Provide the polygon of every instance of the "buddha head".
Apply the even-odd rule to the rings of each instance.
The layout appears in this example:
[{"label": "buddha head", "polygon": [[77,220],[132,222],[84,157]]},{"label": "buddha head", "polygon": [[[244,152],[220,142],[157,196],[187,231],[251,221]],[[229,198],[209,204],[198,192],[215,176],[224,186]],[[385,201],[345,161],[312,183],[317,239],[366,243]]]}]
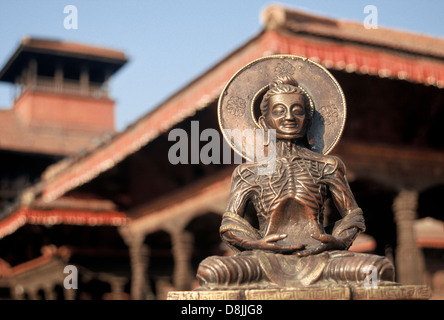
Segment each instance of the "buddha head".
[{"label": "buddha head", "polygon": [[260,106],[261,114],[259,121],[260,125],[265,129],[276,129],[276,138],[280,139],[301,141],[307,137],[307,132],[311,125],[313,114],[307,94],[299,87],[295,79],[287,76],[285,77],[280,77],[273,81],[264,95]]}]

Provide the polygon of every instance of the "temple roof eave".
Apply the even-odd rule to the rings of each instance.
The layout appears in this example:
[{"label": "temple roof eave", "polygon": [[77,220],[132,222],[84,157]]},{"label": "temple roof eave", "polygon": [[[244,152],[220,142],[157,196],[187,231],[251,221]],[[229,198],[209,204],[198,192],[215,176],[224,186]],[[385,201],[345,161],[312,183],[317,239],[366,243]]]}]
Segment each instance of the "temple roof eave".
[{"label": "temple roof eave", "polygon": [[17,72],[21,72],[21,66],[24,62],[22,58],[29,55],[33,55],[37,54],[45,56],[49,56],[53,59],[79,59],[85,62],[100,64],[110,72],[114,73],[129,60],[122,51],[81,44],[59,41],[40,39],[25,37],[16,50],[0,71],[0,81],[4,81],[14,83]]}]

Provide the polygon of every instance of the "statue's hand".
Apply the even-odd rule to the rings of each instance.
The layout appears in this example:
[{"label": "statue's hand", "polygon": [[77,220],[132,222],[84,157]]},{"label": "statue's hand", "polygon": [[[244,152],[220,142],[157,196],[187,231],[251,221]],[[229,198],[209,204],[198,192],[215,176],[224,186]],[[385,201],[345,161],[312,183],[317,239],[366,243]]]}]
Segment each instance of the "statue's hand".
[{"label": "statue's hand", "polygon": [[325,251],[338,250],[343,250],[347,248],[346,244],[348,239],[339,237],[336,237],[329,234],[315,234],[310,236],[322,243],[319,246],[309,249],[304,250],[297,253],[297,255],[302,257],[317,254]]},{"label": "statue's hand", "polygon": [[250,249],[269,250],[274,252],[287,253],[291,253],[298,250],[304,249],[306,245],[296,245],[288,247],[284,247],[280,245],[275,243],[275,242],[283,239],[287,237],[287,234],[272,234],[268,235],[261,239],[253,241],[249,241],[247,245]]}]

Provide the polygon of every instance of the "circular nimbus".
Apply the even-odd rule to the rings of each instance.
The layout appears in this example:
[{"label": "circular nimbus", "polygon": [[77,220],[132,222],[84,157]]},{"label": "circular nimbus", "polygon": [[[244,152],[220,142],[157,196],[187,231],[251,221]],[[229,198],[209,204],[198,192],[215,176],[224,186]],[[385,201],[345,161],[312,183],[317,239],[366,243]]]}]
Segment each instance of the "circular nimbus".
[{"label": "circular nimbus", "polygon": [[[311,150],[323,154],[328,154],[338,142],[342,134],[346,118],[346,104],[344,95],[340,86],[330,72],[320,65],[304,57],[293,55],[271,55],[254,60],[236,72],[226,85],[219,98],[218,105],[218,120],[225,139],[234,150],[245,158],[251,160],[245,151],[247,140],[236,136],[243,134],[244,130],[250,130],[259,129],[258,119],[261,114],[259,107],[263,96],[266,92],[270,83],[276,78],[284,76],[292,76],[297,82],[299,87],[306,93],[313,113],[313,122],[308,133],[312,138]],[[225,132],[230,132],[229,136]]]}]

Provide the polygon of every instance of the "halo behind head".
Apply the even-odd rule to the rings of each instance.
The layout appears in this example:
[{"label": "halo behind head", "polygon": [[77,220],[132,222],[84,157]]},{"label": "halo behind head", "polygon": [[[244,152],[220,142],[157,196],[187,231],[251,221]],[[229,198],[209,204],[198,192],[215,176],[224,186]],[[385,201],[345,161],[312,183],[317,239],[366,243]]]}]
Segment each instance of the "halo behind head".
[{"label": "halo behind head", "polygon": [[345,124],[346,114],[346,107],[344,95],[339,85],[332,75],[322,66],[306,58],[293,55],[273,55],[254,60],[238,71],[229,81],[220,95],[218,106],[218,112],[219,124],[226,140],[234,150],[245,158],[250,160],[245,153],[245,141],[241,144],[231,141],[231,137],[225,136],[225,129],[236,129],[240,132],[246,129],[261,128],[257,120],[261,114],[260,107],[261,102],[267,92],[274,84],[270,85],[274,80],[279,87],[279,82],[284,85],[288,85],[287,81],[294,81],[297,87],[308,100],[313,121],[309,134],[313,139],[313,143],[310,147],[311,150],[325,155],[330,152],[339,140]]}]

